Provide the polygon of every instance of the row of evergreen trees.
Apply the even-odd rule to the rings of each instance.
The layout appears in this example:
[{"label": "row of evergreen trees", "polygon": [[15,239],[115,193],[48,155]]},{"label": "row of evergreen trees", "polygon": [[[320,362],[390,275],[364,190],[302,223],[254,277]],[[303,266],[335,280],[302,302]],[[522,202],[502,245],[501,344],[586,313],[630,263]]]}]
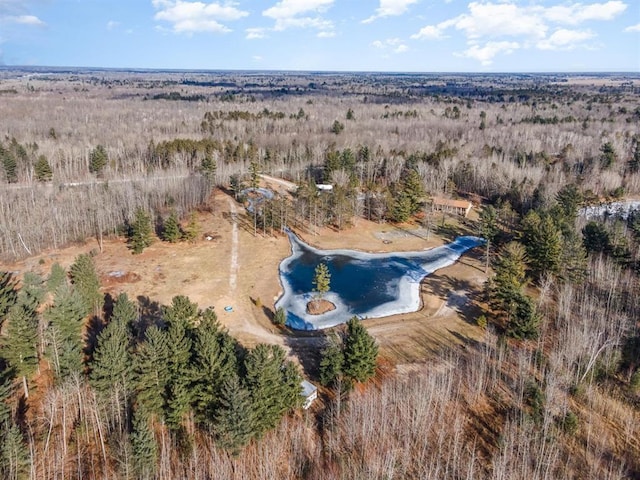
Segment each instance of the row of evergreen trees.
[{"label": "row of evergreen trees", "polygon": [[[108,414],[109,434],[127,436],[139,476],[152,475],[156,465],[157,446],[155,431],[166,427],[177,438],[186,438],[195,429],[214,437],[219,446],[236,452],[253,438],[259,438],[278,424],[283,415],[302,404],[299,367],[286,358],[285,351],[279,346],[261,344],[250,350],[244,348],[219,325],[213,308],[201,309],[185,296],[175,296],[170,305],[161,307],[154,315],[141,315],[139,305],[123,294],[114,299],[102,295],[93,260],[89,255],[79,255],[68,272],[55,263],[47,280],[31,273],[25,275],[20,289],[12,273],[0,273],[0,384],[0,476],[7,477],[19,463],[16,458],[25,458],[26,446],[20,409],[9,407],[20,397],[19,402],[27,402],[35,372],[46,373],[48,365],[54,383],[60,385],[69,380],[88,381]],[[102,311],[107,320],[102,329]],[[22,392],[15,390],[21,384]]]}]

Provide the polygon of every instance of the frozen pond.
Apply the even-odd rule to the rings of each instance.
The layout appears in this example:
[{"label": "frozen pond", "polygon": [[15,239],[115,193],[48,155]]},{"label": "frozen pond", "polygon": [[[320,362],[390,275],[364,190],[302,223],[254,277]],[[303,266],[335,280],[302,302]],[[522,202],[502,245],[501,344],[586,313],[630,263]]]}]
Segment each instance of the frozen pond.
[{"label": "frozen pond", "polygon": [[[415,311],[420,308],[420,283],[424,277],[438,269],[451,265],[466,251],[484,243],[481,238],[469,236],[458,237],[453,243],[424,251],[393,253],[373,254],[348,250],[320,250],[309,246],[289,231],[292,254],[281,262],[279,271],[284,293],[276,304],[276,308],[283,308],[287,314],[287,325],[296,330],[314,330],[328,328],[345,322],[353,316],[374,318]],[[309,315],[306,311],[306,305],[313,297],[313,277],[316,266],[323,261],[328,265],[331,275],[331,290],[323,297],[336,305],[336,310],[319,315]]]}]

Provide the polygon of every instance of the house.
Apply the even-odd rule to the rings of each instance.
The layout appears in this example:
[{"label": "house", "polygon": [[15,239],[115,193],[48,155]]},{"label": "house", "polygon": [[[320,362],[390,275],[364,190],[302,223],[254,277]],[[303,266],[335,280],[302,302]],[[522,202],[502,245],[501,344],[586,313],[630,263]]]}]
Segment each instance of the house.
[{"label": "house", "polygon": [[472,203],[468,201],[464,200],[456,200],[434,197],[432,200],[432,211],[440,211],[448,213],[452,213],[460,215],[466,218],[472,207]]},{"label": "house", "polygon": [[317,397],[317,387],[307,380],[303,380],[301,383],[301,394],[304,398],[303,408],[308,409]]}]

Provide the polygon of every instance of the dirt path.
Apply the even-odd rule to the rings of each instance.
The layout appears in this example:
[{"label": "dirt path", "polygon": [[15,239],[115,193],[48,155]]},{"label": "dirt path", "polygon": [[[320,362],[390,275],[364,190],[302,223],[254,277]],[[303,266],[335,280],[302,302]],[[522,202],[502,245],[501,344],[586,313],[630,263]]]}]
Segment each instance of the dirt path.
[{"label": "dirt path", "polygon": [[239,267],[238,254],[238,246],[239,242],[238,237],[238,227],[237,208],[235,203],[230,197],[228,201],[231,214],[232,225],[231,244],[230,266],[229,285],[232,294],[235,290],[237,285],[237,276]]}]

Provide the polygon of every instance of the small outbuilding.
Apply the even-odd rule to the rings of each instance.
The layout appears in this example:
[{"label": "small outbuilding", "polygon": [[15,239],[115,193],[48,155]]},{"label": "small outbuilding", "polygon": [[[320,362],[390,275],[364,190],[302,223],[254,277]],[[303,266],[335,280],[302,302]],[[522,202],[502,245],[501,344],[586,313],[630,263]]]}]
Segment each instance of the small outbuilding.
[{"label": "small outbuilding", "polygon": [[303,380],[301,383],[301,394],[304,399],[303,408],[308,409],[317,397],[317,387],[307,380]]},{"label": "small outbuilding", "polygon": [[468,201],[464,200],[456,200],[434,197],[432,200],[432,211],[440,211],[448,213],[452,213],[460,215],[466,218],[472,207],[472,203]]}]

